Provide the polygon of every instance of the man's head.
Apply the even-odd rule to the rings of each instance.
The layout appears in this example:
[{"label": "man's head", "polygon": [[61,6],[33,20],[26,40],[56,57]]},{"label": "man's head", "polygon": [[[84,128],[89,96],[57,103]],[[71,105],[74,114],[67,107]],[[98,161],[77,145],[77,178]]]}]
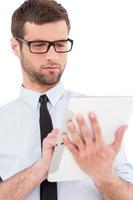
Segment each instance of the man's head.
[{"label": "man's head", "polygon": [[37,25],[42,25],[42,24],[51,22],[63,20],[65,21],[69,32],[70,28],[70,23],[66,9],[60,4],[53,0],[27,0],[17,9],[16,9],[12,16],[12,21],[11,28],[12,34],[13,36],[17,36],[23,39],[26,33],[25,24],[27,22],[34,23]]},{"label": "man's head", "polygon": [[70,23],[68,17],[67,11],[63,8],[61,4],[59,4],[55,1],[51,0],[27,0],[13,13],[11,29],[13,37],[11,43],[13,49],[15,53],[20,59],[22,67],[24,82],[25,83],[34,89],[35,86],[52,86],[56,84],[60,79],[65,67],[67,58],[67,52],[71,49],[72,45],[72,41],[67,39],[70,28]]}]

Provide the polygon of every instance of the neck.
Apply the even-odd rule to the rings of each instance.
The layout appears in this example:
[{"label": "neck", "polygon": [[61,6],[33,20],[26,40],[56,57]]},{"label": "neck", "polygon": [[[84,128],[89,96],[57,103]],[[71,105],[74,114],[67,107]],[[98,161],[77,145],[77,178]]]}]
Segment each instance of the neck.
[{"label": "neck", "polygon": [[51,85],[43,85],[32,82],[33,83],[29,82],[31,81],[23,80],[23,86],[28,89],[38,92],[42,93],[47,91],[56,85],[58,83]]}]

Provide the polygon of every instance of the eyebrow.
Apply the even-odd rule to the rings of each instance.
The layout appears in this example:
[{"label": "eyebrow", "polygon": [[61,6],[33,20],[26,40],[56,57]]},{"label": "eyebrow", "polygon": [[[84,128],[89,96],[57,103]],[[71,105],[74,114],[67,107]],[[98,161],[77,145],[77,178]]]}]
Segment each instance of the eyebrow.
[{"label": "eyebrow", "polygon": [[67,40],[69,38],[64,38],[56,40],[49,40],[37,38],[36,39],[28,40],[30,39],[26,39],[24,40],[31,41],[49,41],[50,42],[63,40]]}]

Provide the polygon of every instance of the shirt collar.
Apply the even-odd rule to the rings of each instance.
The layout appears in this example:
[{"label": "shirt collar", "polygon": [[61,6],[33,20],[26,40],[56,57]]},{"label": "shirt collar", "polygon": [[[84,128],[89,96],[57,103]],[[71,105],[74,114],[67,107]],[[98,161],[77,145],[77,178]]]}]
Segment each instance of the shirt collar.
[{"label": "shirt collar", "polygon": [[59,82],[57,85],[47,91],[48,92],[42,93],[38,92],[25,88],[22,86],[20,92],[20,98],[24,100],[26,102],[32,106],[33,106],[36,110],[39,104],[39,97],[44,94],[46,94],[49,99],[50,102],[52,106],[56,106],[55,105],[57,102],[63,95],[65,91],[64,87],[63,86],[62,82]]}]

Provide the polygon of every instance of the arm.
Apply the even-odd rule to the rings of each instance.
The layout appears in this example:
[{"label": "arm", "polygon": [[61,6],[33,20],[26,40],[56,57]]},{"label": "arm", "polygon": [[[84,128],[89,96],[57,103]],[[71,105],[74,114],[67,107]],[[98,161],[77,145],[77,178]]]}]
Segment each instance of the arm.
[{"label": "arm", "polygon": [[1,182],[0,183],[0,199],[5,200],[24,200],[40,183],[47,178],[47,175],[51,159],[53,151],[54,145],[55,147],[56,135],[57,137],[56,131],[53,131],[44,139],[43,144],[43,154],[42,159],[38,161],[33,165],[10,178],[5,181]]},{"label": "arm", "polygon": [[123,181],[123,180],[116,176],[113,178],[112,176],[112,180],[109,180],[105,182],[102,182],[96,185],[99,190],[104,198],[106,200],[132,200],[133,198],[133,184],[131,184],[127,182]]},{"label": "arm", "polygon": [[[63,141],[64,139],[64,143],[71,152],[80,168],[87,174],[90,176],[99,191],[102,195],[105,200],[132,200],[133,198],[133,185],[126,182],[119,178],[116,174],[114,169],[113,168],[113,164],[116,156],[120,148],[122,139],[127,126],[122,126],[117,130],[115,139],[113,143],[111,144],[107,144],[105,143],[103,138],[102,137],[101,130],[97,119],[94,113],[90,113],[89,118],[91,123],[93,134],[92,134],[84,120],[82,116],[78,115],[76,118],[77,122],[79,126],[80,133],[79,135],[78,131],[72,122],[68,122],[68,126],[69,132],[70,132],[72,137],[72,142],[68,137],[64,136]],[[91,136],[93,135],[94,137]]]},{"label": "arm", "polygon": [[41,183],[42,180],[46,178],[46,174],[44,172],[44,174],[39,173],[41,169],[41,166],[38,161],[37,163],[36,163],[32,166],[26,169],[10,178],[5,181],[0,183],[0,199],[5,200],[12,200],[10,199],[19,200],[24,200],[32,191],[35,187]]}]

